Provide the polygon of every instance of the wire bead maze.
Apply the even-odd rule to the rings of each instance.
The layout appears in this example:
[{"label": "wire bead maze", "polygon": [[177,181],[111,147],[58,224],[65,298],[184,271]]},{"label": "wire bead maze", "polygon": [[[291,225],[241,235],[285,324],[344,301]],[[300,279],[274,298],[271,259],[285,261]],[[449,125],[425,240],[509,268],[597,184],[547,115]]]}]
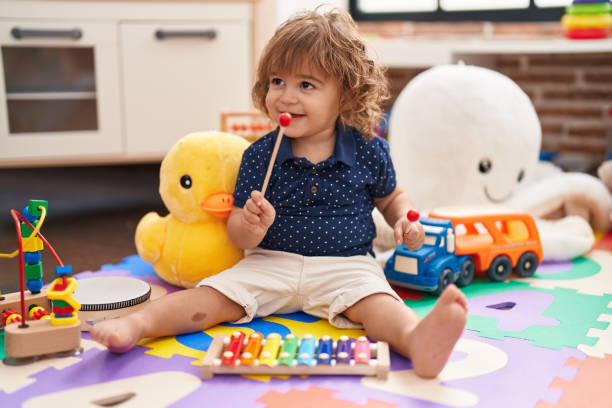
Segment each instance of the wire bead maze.
[{"label": "wire bead maze", "polygon": [[308,333],[300,339],[291,333],[282,338],[278,333],[270,333],[265,340],[261,333],[254,332],[248,338],[243,331],[236,331],[229,338],[222,334],[215,336],[202,362],[201,375],[202,379],[210,379],[216,374],[307,375],[371,375],[383,379],[387,378],[390,366],[389,347],[386,342],[371,343],[365,336],[355,340],[342,335],[336,342],[329,335],[317,339]]},{"label": "wire bead maze", "polygon": [[[72,267],[64,264],[52,246],[45,238],[40,231],[47,215],[48,203],[43,200],[31,200],[21,213],[13,209],[10,212],[15,224],[18,249],[8,254],[0,254],[0,258],[13,258],[18,255],[19,265],[20,292],[0,297],[1,322],[5,333],[5,364],[14,365],[28,363],[46,355],[65,354],[73,354],[80,350],[80,324],[77,313],[81,306],[72,296],[78,283],[72,276]],[[45,246],[56,259],[55,278],[47,290],[42,288],[43,269],[41,259],[41,252]],[[26,295],[26,286],[30,293]]]}]

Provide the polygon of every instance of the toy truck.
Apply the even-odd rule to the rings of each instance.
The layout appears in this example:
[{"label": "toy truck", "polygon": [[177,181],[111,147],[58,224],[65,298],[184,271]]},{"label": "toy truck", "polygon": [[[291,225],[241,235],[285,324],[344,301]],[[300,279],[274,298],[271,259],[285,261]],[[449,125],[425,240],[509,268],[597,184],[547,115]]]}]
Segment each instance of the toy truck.
[{"label": "toy truck", "polygon": [[421,221],[425,229],[426,237],[425,243],[421,249],[412,252],[401,244],[386,264],[385,273],[390,282],[398,285],[439,294],[449,284],[454,282],[460,287],[469,284],[475,274],[488,276],[493,281],[505,281],[513,270],[520,277],[531,277],[542,260],[542,249],[537,228],[533,219],[529,214],[515,211],[500,206],[476,207],[464,207],[445,207],[434,210]]},{"label": "toy truck", "polygon": [[388,281],[396,285],[431,292],[438,295],[451,283],[455,283],[460,287],[471,283],[474,276],[474,261],[470,255],[458,256],[455,251],[455,235],[452,223],[448,220],[429,218],[424,218],[420,221],[423,226],[426,234],[424,244],[417,250],[411,251],[402,243],[386,263],[385,272]]}]

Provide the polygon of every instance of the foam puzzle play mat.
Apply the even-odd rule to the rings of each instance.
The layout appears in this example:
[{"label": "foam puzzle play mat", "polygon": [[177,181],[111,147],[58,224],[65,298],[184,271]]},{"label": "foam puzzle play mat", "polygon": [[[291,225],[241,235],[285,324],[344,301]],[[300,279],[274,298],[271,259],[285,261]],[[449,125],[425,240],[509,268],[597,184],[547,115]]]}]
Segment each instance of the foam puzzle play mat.
[{"label": "foam puzzle play mat", "polygon": [[[436,380],[424,380],[414,374],[410,361],[368,340],[362,330],[337,330],[327,322],[303,313],[265,317],[244,325],[223,324],[203,332],[157,339],[143,339],[133,350],[121,355],[114,354],[91,340],[86,327],[82,327],[80,352],[66,356],[47,357],[22,365],[0,364],[0,407],[112,406],[117,407],[318,407],[497,407],[611,407],[612,399],[608,390],[612,373],[612,233],[602,237],[587,255],[568,262],[542,263],[532,277],[496,282],[481,278],[462,288],[468,299],[469,314],[467,326],[446,367]],[[74,277],[84,289],[120,279],[136,283],[128,309],[177,289],[160,280],[151,266],[135,255],[116,265],[104,265],[100,271],[75,273]],[[92,324],[104,310],[107,318],[122,301],[114,298],[80,299],[82,324]],[[430,309],[437,298],[420,292],[396,288],[405,303],[423,317]],[[246,359],[257,355],[264,371],[249,369]],[[242,347],[243,371],[233,370],[233,362],[240,351]],[[4,331],[0,336],[0,358],[6,359]],[[334,365],[323,362],[324,358],[334,359]],[[294,354],[297,362],[284,361]]]}]

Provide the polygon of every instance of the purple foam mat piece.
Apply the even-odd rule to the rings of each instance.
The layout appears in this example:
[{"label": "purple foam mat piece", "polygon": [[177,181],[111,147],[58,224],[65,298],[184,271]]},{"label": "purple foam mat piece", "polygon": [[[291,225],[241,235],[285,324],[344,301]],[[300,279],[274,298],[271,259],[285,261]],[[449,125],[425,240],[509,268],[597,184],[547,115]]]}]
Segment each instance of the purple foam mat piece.
[{"label": "purple foam mat piece", "polygon": [[497,328],[501,330],[512,331],[522,331],[532,326],[557,326],[560,321],[541,315],[554,302],[554,296],[547,293],[526,290],[524,291],[514,291],[468,299],[468,309],[470,314],[495,318],[498,319]]},{"label": "purple foam mat piece", "polygon": [[31,376],[37,381],[8,395],[0,390],[0,407],[15,407],[20,406],[31,397],[36,396],[122,379],[162,371],[180,371],[187,372],[199,377],[199,368],[190,364],[194,359],[181,356],[174,356],[168,359],[155,358],[145,354],[146,349],[142,347],[138,347],[125,354],[119,355],[97,349],[91,349],[78,356],[83,361],[60,370],[53,368],[48,368]]},{"label": "purple foam mat piece", "polygon": [[556,262],[548,261],[539,265],[536,272],[539,275],[551,275],[556,274],[570,270],[573,266],[572,262],[568,261],[560,261]]},{"label": "purple foam mat piece", "polygon": [[571,369],[564,367],[570,357],[586,358],[585,354],[576,349],[563,347],[559,350],[541,348],[532,346],[528,340],[509,338],[498,340],[479,337],[474,332],[466,331],[462,337],[491,345],[500,349],[508,355],[508,361],[506,366],[499,370],[477,377],[448,381],[446,385],[470,391],[476,394],[480,400],[477,406],[498,408],[507,407],[534,407],[538,401],[543,400],[552,403],[557,402],[561,395],[560,390],[552,390],[548,387],[556,377],[571,379],[576,373],[576,369]]}]

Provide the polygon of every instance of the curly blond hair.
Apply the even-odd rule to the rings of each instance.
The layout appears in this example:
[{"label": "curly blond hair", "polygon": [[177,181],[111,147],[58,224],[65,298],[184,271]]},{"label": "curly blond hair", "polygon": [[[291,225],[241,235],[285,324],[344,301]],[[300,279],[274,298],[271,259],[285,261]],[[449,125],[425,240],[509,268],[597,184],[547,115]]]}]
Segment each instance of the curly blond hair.
[{"label": "curly blond hair", "polygon": [[352,126],[361,132],[368,141],[374,137],[374,130],[384,117],[381,105],[389,96],[388,82],[383,68],[369,56],[365,45],[360,37],[355,23],[350,15],[345,10],[335,9],[321,13],[318,8],[294,16],[281,25],[267,44],[260,60],[255,83],[252,90],[252,99],[257,108],[269,115],[265,102],[269,86],[270,75],[274,72],[294,72],[306,63],[312,68],[319,70],[337,81],[340,97],[340,112],[339,119],[342,124]]}]

